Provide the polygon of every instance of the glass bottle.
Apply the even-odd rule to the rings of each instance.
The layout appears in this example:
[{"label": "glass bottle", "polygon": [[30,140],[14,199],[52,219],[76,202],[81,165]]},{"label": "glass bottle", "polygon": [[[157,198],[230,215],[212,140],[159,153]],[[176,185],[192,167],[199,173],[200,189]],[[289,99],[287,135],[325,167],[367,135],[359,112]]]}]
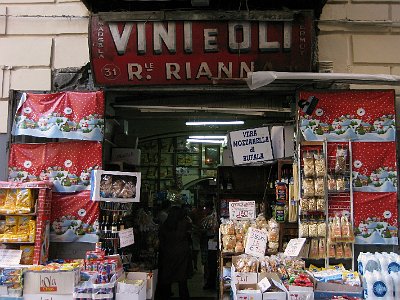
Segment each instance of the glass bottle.
[{"label": "glass bottle", "polygon": [[118,229],[117,216],[114,212],[112,216],[111,232],[111,236],[112,238],[116,238],[118,234]]}]

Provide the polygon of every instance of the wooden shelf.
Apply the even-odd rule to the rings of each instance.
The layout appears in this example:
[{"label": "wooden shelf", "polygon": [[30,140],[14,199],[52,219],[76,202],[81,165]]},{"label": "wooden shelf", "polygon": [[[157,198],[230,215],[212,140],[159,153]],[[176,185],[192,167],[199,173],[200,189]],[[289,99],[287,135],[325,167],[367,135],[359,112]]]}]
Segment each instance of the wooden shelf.
[{"label": "wooden shelf", "polygon": [[35,242],[0,242],[0,244],[35,244]]}]

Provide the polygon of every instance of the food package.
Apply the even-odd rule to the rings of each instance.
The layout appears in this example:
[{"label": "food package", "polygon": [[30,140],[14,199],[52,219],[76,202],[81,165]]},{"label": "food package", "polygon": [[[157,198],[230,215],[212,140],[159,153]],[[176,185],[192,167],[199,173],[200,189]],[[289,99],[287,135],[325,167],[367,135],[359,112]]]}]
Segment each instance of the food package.
[{"label": "food package", "polygon": [[17,233],[18,229],[18,217],[14,216],[6,216],[5,227],[4,235],[5,234],[10,234],[12,235]]},{"label": "food package", "polygon": [[236,244],[236,236],[234,235],[223,235],[222,238],[223,251],[226,252],[234,252]]},{"label": "food package", "polygon": [[328,257],[331,258],[335,258],[336,254],[335,244],[331,243],[328,243]]},{"label": "food package", "polygon": [[17,197],[17,190],[15,189],[8,189],[6,198],[5,199],[4,206],[0,207],[0,213],[5,214],[10,214],[15,213]]},{"label": "food package", "polygon": [[315,176],[314,163],[314,157],[312,153],[309,152],[305,152],[303,158],[303,166],[304,176],[307,177],[313,177]]},{"label": "food package", "polygon": [[338,245],[337,243],[335,247],[336,253],[335,258],[338,259],[343,259],[344,257],[344,251],[342,243],[338,243]]},{"label": "food package", "polygon": [[338,144],[336,154],[335,169],[335,173],[338,174],[345,174],[347,169],[346,167],[347,155],[347,149],[343,148],[340,144],[339,146]]},{"label": "food package", "polygon": [[6,199],[7,195],[7,191],[9,190],[6,189],[0,189],[0,207],[3,207],[5,204]]},{"label": "food package", "polygon": [[324,156],[319,154],[316,154],[314,157],[315,171],[315,175],[318,177],[324,177],[326,173],[325,162]]},{"label": "food package", "polygon": [[271,242],[278,242],[279,240],[279,225],[276,221],[275,219],[271,218],[268,222],[268,241]]},{"label": "food package", "polygon": [[299,236],[300,238],[304,238],[309,237],[309,224],[307,222],[303,222],[299,224]]},{"label": "food package", "polygon": [[4,234],[6,230],[6,221],[4,220],[0,220],[0,234]]},{"label": "food package", "polygon": [[309,226],[309,237],[314,237],[312,238],[318,237],[318,223],[316,222],[310,222],[308,228]]},{"label": "food package", "polygon": [[336,191],[336,180],[333,176],[329,175],[328,178],[327,182],[328,186],[328,190],[331,191]]},{"label": "food package", "polygon": [[342,191],[340,192],[346,191],[347,186],[347,182],[345,178],[343,177],[338,177],[336,180],[336,190],[338,191]]},{"label": "food package", "polygon": [[28,245],[21,245],[20,248],[20,250],[22,250],[21,262],[19,263],[26,265],[31,265],[33,264],[34,250],[34,246]]},{"label": "food package", "polygon": [[326,235],[326,231],[327,233],[326,227],[326,223],[324,222],[319,222],[317,226],[318,234],[319,237],[324,237],[325,239]]},{"label": "food package", "polygon": [[310,198],[309,201],[309,211],[316,211],[317,209],[317,200],[314,198]]},{"label": "food package", "polygon": [[300,204],[301,212],[304,213],[309,211],[309,199],[307,198],[303,198],[300,200]]},{"label": "food package", "polygon": [[315,190],[314,192],[315,196],[320,197],[324,197],[325,195],[325,189],[324,178],[316,178],[315,181]]},{"label": "food package", "polygon": [[321,211],[321,212],[325,211],[325,199],[323,198],[317,198],[316,201],[316,209],[317,211]]},{"label": "food package", "polygon": [[319,258],[324,258],[326,257],[326,253],[327,249],[326,248],[326,244],[325,239],[319,239],[319,243],[318,241],[319,248],[318,252]]},{"label": "food package", "polygon": [[34,200],[33,195],[31,189],[17,189],[16,202],[15,207],[16,205],[15,211],[20,214],[29,213],[31,212],[34,205]]},{"label": "food package", "polygon": [[34,220],[30,220],[29,223],[29,240],[30,242],[34,242],[35,241],[36,229],[36,221]]},{"label": "food package", "polygon": [[344,243],[343,246],[344,258],[352,258],[352,248],[351,244],[348,243]]},{"label": "food package", "polygon": [[303,197],[314,197],[315,191],[315,189],[314,180],[310,178],[307,178],[303,179]]},{"label": "food package", "polygon": [[236,270],[236,272],[242,273],[245,272],[257,272],[258,268],[258,262],[257,258],[251,256],[245,255],[241,255],[234,265]]},{"label": "food package", "polygon": [[318,239],[311,239],[311,243],[309,255],[309,258],[314,259],[318,259],[319,257],[319,246]]},{"label": "food package", "polygon": [[17,233],[20,234],[25,234],[29,235],[30,232],[29,223],[32,218],[31,216],[19,216],[18,219],[18,226]]}]

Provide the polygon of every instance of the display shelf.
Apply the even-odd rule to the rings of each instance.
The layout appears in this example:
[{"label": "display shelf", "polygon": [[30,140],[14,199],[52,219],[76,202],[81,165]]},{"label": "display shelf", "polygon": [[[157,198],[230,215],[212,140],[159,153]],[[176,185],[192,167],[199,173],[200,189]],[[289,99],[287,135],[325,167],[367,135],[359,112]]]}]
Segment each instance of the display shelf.
[{"label": "display shelf", "polygon": [[31,245],[35,244],[34,240],[33,242],[0,242],[0,244],[19,244],[17,245],[22,244],[33,244]]}]

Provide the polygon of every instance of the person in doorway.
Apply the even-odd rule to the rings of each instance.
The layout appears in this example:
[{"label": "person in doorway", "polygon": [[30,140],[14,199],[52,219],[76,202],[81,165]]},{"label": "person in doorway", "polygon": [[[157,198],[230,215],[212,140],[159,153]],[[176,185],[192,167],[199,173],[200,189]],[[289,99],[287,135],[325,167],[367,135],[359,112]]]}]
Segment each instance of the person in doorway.
[{"label": "person in doorway", "polygon": [[157,217],[157,222],[159,225],[163,224],[166,220],[168,216],[168,209],[169,209],[171,205],[170,201],[166,200],[164,200],[161,205],[161,210],[158,212]]},{"label": "person in doorway", "polygon": [[159,284],[158,299],[167,300],[171,297],[171,284],[177,282],[179,286],[179,296],[181,300],[189,300],[189,292],[187,282],[193,271],[192,266],[190,240],[190,231],[191,225],[190,220],[187,216],[184,209],[178,206],[172,206],[169,210],[167,220],[160,226],[159,235],[160,246],[159,247]]},{"label": "person in doorway", "polygon": [[218,229],[218,222],[213,202],[210,201],[206,203],[205,209],[206,207],[207,216],[201,221],[203,232],[201,242],[202,261],[204,264],[204,284],[203,289],[215,289],[217,280],[217,261],[218,257],[217,253]]}]

